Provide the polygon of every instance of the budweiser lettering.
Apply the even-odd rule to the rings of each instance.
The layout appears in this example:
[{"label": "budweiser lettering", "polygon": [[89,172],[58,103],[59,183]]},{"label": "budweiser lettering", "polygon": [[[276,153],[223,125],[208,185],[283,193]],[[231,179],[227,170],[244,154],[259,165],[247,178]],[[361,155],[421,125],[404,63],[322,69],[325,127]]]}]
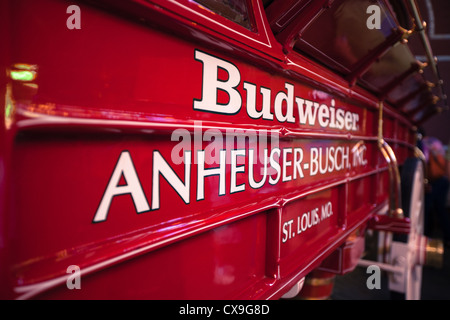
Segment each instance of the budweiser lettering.
[{"label": "budweiser lettering", "polygon": [[[246,92],[246,110],[249,117],[253,119],[276,120],[281,123],[297,123],[303,126],[313,126],[317,123],[323,128],[328,128],[351,131],[358,131],[359,114],[335,107],[335,100],[331,99],[331,105],[322,104],[295,96],[295,86],[289,83],[285,82],[285,90],[276,93],[273,104],[273,114],[271,109],[272,99],[272,89],[260,86],[258,94],[258,85],[244,81],[243,88]],[[202,97],[198,100],[194,98],[193,110],[231,115],[237,114],[241,109],[243,102],[241,94],[237,88],[241,82],[241,75],[238,67],[229,62],[197,50],[195,50],[195,59],[203,63]],[[262,105],[259,111],[256,103],[256,94],[262,95]],[[224,69],[229,77],[225,80],[221,80],[218,73]],[[219,92],[225,93],[229,101],[223,102],[219,100]],[[297,111],[297,120],[294,113],[295,107]]]}]

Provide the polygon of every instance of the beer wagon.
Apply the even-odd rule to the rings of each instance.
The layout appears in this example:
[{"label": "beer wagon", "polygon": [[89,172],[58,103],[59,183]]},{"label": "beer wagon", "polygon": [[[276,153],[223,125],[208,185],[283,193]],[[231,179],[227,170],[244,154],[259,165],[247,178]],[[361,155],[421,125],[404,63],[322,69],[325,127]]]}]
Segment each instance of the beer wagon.
[{"label": "beer wagon", "polygon": [[[416,147],[417,129],[427,118],[446,107],[436,63],[427,40],[423,22],[414,1],[298,0],[130,0],[69,2],[56,0],[30,1],[18,0],[1,2],[1,66],[0,187],[0,284],[2,299],[277,299],[301,294],[327,297],[334,275],[348,273],[358,265],[375,266],[391,273],[390,290],[404,293],[407,299],[420,299],[421,265],[439,260],[443,246],[423,236],[424,167],[422,154]],[[420,41],[428,61],[417,61],[408,44]],[[375,238],[378,253],[371,257],[365,255],[370,241]],[[319,283],[326,292],[313,293]]]}]

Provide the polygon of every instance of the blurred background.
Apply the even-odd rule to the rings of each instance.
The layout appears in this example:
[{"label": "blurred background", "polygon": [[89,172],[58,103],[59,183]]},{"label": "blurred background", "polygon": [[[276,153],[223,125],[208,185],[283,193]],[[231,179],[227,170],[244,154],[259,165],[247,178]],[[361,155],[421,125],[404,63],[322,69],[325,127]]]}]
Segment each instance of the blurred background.
[{"label": "blurred background", "polygon": [[[434,54],[438,60],[438,66],[441,77],[444,82],[445,93],[450,96],[450,24],[449,20],[450,14],[450,1],[434,0],[417,0],[423,19],[427,24],[427,32]],[[428,136],[433,136],[439,139],[448,147],[450,140],[450,111],[447,110],[430,118],[423,124],[423,128]],[[426,56],[415,56],[419,61],[426,61]],[[417,48],[419,53],[421,48]]]},{"label": "blurred background", "polygon": [[[436,0],[417,0],[423,20],[428,24],[426,29],[434,55],[437,56],[439,72],[444,84],[444,91],[450,98],[450,1]],[[369,290],[365,282],[369,276],[365,267],[357,267],[352,273],[336,277],[334,289],[331,299],[338,300],[369,300],[373,299],[388,300],[393,298],[388,286],[388,273],[382,272],[381,290]],[[445,247],[443,264],[442,268],[423,266],[421,298],[425,300],[450,300],[450,248]],[[422,124],[422,128],[427,136],[437,137],[447,149],[450,144],[450,110],[442,110],[442,112],[433,116]],[[426,61],[421,44],[411,41],[412,50],[416,54],[416,59],[422,62]],[[447,202],[447,211],[450,216],[450,191]]]}]

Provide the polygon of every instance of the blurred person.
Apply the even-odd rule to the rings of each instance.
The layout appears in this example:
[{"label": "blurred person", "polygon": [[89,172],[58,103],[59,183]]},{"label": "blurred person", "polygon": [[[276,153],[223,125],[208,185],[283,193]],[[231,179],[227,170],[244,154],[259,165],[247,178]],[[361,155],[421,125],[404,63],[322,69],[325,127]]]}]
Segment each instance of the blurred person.
[{"label": "blurred person", "polygon": [[446,208],[447,196],[449,189],[449,178],[448,174],[449,170],[448,165],[446,160],[449,156],[440,140],[434,137],[428,137],[423,134],[420,146],[425,156],[427,165],[426,172],[426,176],[428,180],[428,184],[426,188],[425,197],[425,235],[429,237],[433,236],[433,231],[435,224],[434,219],[437,215],[439,224],[442,228],[444,243],[446,247],[450,246],[450,216]]},{"label": "blurred person", "polygon": [[[447,148],[446,157],[447,175],[447,179],[449,179],[450,181],[450,139]],[[448,209],[448,213],[450,216],[450,188],[449,186],[449,190],[447,194],[447,203],[446,205]]]}]

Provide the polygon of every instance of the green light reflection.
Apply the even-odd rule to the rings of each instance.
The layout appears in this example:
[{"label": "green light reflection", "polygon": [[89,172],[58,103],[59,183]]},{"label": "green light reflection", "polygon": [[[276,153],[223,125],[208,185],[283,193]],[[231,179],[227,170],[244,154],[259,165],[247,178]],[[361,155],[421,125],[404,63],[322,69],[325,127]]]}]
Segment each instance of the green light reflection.
[{"label": "green light reflection", "polygon": [[11,69],[10,74],[11,79],[19,81],[30,81],[34,80],[36,76],[36,72],[35,71],[19,70],[12,70]]}]

